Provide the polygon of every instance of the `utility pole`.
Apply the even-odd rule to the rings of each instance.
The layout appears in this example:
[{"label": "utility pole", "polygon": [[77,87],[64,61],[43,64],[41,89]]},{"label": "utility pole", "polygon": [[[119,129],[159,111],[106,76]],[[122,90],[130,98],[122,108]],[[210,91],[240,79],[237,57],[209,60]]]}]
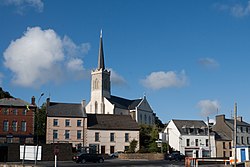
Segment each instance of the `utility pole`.
[{"label": "utility pole", "polygon": [[234,108],[234,137],[233,142],[234,140],[234,167],[238,166],[237,165],[236,162],[237,164],[237,147],[236,149],[237,143],[237,103],[235,103]]}]

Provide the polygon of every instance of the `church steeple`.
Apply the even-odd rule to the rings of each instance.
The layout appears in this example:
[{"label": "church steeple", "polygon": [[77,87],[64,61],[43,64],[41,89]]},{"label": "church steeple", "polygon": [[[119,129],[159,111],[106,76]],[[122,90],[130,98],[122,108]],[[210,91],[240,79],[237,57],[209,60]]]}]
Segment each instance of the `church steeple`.
[{"label": "church steeple", "polygon": [[99,49],[98,64],[98,70],[102,70],[100,69],[104,70],[105,69],[104,58],[103,46],[102,37],[102,31],[101,29],[100,36],[100,42]]}]

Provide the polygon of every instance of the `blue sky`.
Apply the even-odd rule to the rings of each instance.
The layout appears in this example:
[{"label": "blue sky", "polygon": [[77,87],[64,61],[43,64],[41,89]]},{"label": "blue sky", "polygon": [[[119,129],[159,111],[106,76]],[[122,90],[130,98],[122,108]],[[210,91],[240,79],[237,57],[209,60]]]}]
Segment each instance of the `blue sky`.
[{"label": "blue sky", "polygon": [[243,116],[243,120],[250,122],[249,114],[250,108],[250,74],[250,1],[244,0],[212,0],[208,1],[192,0],[187,1],[181,0],[170,1],[162,0],[155,1],[151,0],[76,0],[72,1],[50,0],[0,0],[0,18],[1,22],[0,41],[1,64],[0,69],[0,85],[5,91],[9,91],[12,95],[28,102],[33,95],[38,99],[41,93],[45,94],[40,101],[41,105],[50,95],[51,101],[79,103],[83,98],[88,102],[90,98],[90,70],[97,68],[97,61],[100,30],[103,29],[104,51],[106,67],[111,70],[112,86],[112,94],[130,99],[142,98],[145,93],[152,108],[159,118],[164,122],[174,119],[200,119],[205,120],[208,115],[211,119],[218,113],[230,118],[236,101],[238,105],[238,115]]}]

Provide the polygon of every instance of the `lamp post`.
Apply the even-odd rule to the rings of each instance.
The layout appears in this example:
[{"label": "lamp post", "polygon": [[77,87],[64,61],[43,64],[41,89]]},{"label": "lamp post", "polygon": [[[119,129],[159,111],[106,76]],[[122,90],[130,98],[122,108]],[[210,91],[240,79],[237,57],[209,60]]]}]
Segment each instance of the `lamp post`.
[{"label": "lamp post", "polygon": [[37,145],[36,152],[35,165],[37,164],[38,153],[38,149],[39,145],[38,146],[39,141],[38,143],[39,139],[38,138],[39,134],[38,136],[38,131],[39,127],[38,129],[39,123],[39,114],[38,116],[39,110],[39,104],[41,97],[45,94],[43,93],[42,92],[38,100],[38,104],[36,109],[37,123],[36,131],[37,139]]}]

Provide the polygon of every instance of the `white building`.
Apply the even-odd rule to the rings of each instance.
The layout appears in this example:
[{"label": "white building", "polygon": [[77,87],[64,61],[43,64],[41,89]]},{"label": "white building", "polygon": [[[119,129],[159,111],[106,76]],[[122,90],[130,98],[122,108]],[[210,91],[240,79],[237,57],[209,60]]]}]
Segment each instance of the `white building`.
[{"label": "white building", "polygon": [[210,133],[210,135],[208,135],[208,130],[207,126],[204,121],[198,120],[171,120],[164,131],[167,135],[168,140],[169,144],[174,150],[179,151],[187,156],[192,157],[208,157],[209,155],[209,150],[211,150],[211,157],[215,157],[216,155],[215,141],[215,137],[214,133]]},{"label": "white building", "polygon": [[105,68],[102,36],[101,34],[100,39],[100,43],[98,61],[98,65],[97,69],[93,70],[91,74],[92,75],[91,84],[91,98],[89,102],[86,107],[86,112],[90,114],[106,114],[127,115],[131,115],[133,119],[137,122],[141,124],[150,124],[148,125],[154,124],[155,119],[155,115],[147,100],[145,96],[143,98],[131,100],[120,97],[114,96],[111,95],[111,80],[110,78],[111,72]]}]

